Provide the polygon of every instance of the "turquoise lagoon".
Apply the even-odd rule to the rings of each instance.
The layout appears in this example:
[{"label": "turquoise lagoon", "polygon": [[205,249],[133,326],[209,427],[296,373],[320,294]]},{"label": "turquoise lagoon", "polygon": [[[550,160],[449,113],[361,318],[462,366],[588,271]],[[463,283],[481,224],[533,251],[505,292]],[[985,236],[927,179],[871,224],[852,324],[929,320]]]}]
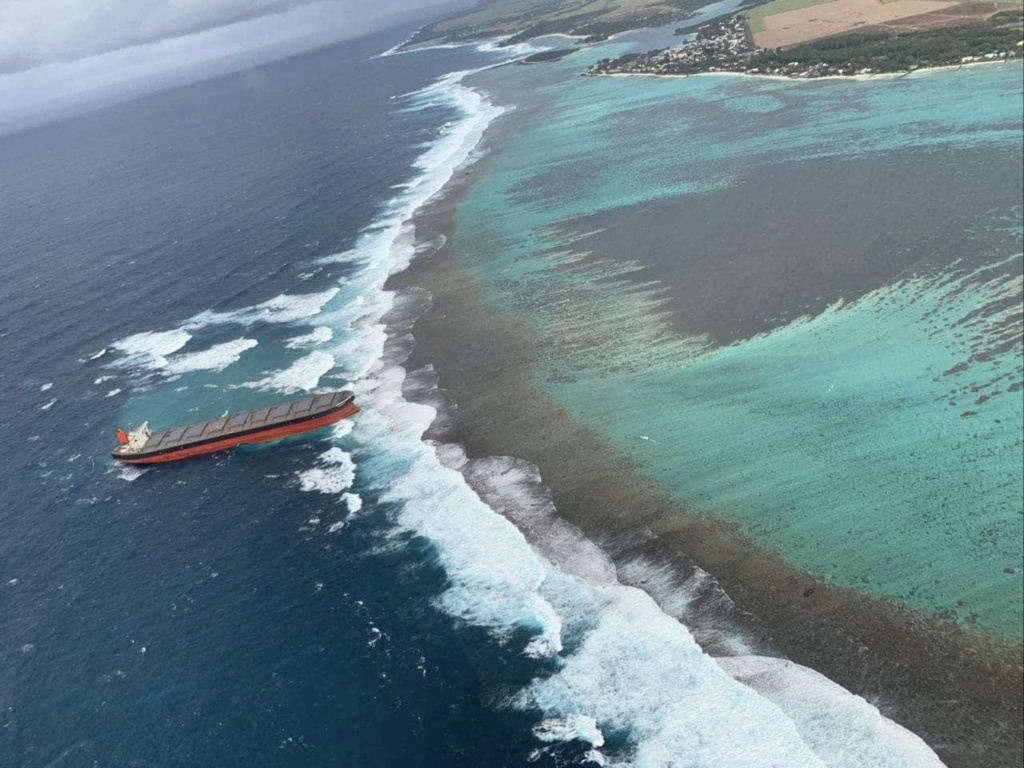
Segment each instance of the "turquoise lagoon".
[{"label": "turquoise lagoon", "polygon": [[[628,41],[585,51],[551,65],[502,67],[475,80],[499,101],[517,103],[495,151],[457,209],[453,251],[483,278],[485,298],[531,323],[543,353],[537,382],[553,400],[633,457],[648,475],[699,512],[734,521],[749,538],[820,578],[1019,638],[1022,630],[1022,429],[1021,262],[1022,66],[1013,64],[866,81],[786,82],[724,75],[676,79],[578,77],[589,61],[628,50]],[[722,272],[693,266],[692,210],[726,192],[731,207],[701,207],[701,226],[743,237],[769,277],[801,231],[829,230],[798,244],[804,251],[793,278],[773,281],[772,312],[758,333],[715,335],[687,310],[687,296],[712,297],[729,317],[731,295],[722,295]],[[812,166],[822,195],[838,194],[829,222],[799,218],[816,193],[803,174]],[[876,266],[850,290],[828,282],[840,263],[844,269],[863,256]],[[656,234],[637,223],[654,208],[662,224]],[[801,275],[812,277],[829,289],[808,298]],[[891,221],[885,215],[902,205],[916,214]],[[844,184],[856,169],[869,183]]]}]

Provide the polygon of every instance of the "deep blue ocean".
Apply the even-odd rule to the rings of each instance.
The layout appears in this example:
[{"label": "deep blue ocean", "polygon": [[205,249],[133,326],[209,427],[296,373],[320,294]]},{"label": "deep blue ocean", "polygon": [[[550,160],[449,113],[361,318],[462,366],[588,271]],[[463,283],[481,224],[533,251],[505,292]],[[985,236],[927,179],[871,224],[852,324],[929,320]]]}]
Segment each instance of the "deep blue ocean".
[{"label": "deep blue ocean", "polygon": [[[331,534],[307,521],[346,509],[331,496],[303,490],[291,477],[329,447],[325,436],[163,468],[127,483],[108,458],[114,430],[137,412],[154,422],[190,421],[195,401],[215,409],[283,399],[275,391],[225,391],[174,377],[148,378],[109,364],[117,352],[89,359],[118,339],[177,325],[203,311],[250,307],[285,293],[317,294],[337,285],[351,267],[317,261],[347,250],[413,173],[413,161],[456,113],[449,105],[402,110],[393,99],[423,88],[447,72],[495,59],[471,50],[372,59],[402,37],[393,33],[346,44],[224,78],[164,93],[0,139],[0,389],[3,405],[0,428],[0,765],[12,766],[81,765],[500,765],[533,749],[529,715],[495,711],[485,700],[494,678],[514,677],[515,660],[478,630],[460,629],[430,602],[445,586],[445,573],[408,534],[390,550],[380,543],[388,524],[383,514]],[[247,333],[267,346],[276,329],[249,323]]]},{"label": "deep blue ocean", "polygon": [[[409,32],[399,29],[0,138],[0,766],[438,766],[699,765],[711,768],[939,765],[932,751],[869,704],[805,667],[762,656],[751,640],[718,637],[728,659],[708,656],[689,632],[690,602],[710,590],[708,574],[646,573],[650,594],[622,585],[603,551],[559,519],[535,469],[513,458],[467,459],[461,448],[423,437],[434,419],[432,370],[404,371],[410,324],[430,297],[390,292],[386,279],[438,246],[415,233],[414,216],[474,160],[485,130],[503,113],[459,74],[501,62],[522,51],[480,45],[380,56]],[[119,467],[109,457],[117,428],[146,421],[156,430],[321,390],[353,387],[364,410],[353,420],[309,436],[147,470]]]}]

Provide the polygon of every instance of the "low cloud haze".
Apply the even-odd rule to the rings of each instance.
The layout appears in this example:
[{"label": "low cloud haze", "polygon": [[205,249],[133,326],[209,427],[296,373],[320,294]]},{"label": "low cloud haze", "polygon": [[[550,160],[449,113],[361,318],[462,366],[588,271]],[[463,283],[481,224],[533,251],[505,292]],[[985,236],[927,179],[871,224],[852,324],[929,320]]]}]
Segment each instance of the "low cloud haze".
[{"label": "low cloud haze", "polygon": [[413,23],[472,3],[468,0],[288,0],[95,0],[0,0],[0,60],[6,67],[0,66],[0,135],[148,93],[238,71],[403,23]]},{"label": "low cloud haze", "polygon": [[[205,30],[310,4],[313,0],[0,0],[0,72],[14,72],[57,61],[69,61],[137,45]],[[397,22],[404,15],[412,18],[451,3],[442,0],[345,0],[321,0],[319,4],[331,5],[340,22],[349,24],[356,35],[382,23]]]}]

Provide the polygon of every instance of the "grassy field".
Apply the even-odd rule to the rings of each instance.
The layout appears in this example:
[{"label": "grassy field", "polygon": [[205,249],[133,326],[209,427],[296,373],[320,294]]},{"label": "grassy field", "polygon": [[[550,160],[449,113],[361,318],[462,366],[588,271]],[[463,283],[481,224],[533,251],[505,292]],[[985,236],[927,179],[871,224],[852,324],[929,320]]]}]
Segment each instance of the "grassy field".
[{"label": "grassy field", "polygon": [[[777,14],[834,2],[836,0],[771,0],[773,1],[747,11],[746,14],[751,31],[756,34],[765,31],[765,18]],[[1024,0],[995,0],[996,5],[1008,8],[1018,8],[1024,6]],[[961,0],[959,2],[972,3],[990,3],[994,0]],[[900,0],[877,0],[881,5],[889,4]]]},{"label": "grassy field", "polygon": [[795,10],[831,2],[835,0],[773,0],[773,1],[755,8],[746,13],[751,32],[756,33],[765,31],[764,19],[769,16],[789,11]]}]

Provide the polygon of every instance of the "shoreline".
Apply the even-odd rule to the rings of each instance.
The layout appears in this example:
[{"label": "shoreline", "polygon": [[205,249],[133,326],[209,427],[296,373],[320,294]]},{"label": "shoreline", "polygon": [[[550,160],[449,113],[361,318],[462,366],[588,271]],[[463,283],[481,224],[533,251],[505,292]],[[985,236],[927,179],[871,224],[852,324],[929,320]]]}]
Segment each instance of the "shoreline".
[{"label": "shoreline", "polygon": [[[530,328],[480,299],[470,255],[459,254],[454,223],[455,208],[490,160],[485,154],[469,172],[458,174],[442,195],[417,217],[417,240],[425,233],[443,235],[447,243],[437,253],[417,259],[406,271],[392,277],[388,286],[401,291],[425,289],[434,297],[430,307],[413,325],[415,345],[406,367],[410,372],[430,363],[437,370],[440,393],[455,403],[447,423],[435,425],[428,436],[463,445],[469,457],[514,456],[537,466],[561,517],[580,528],[587,537],[601,545],[619,567],[640,560],[669,568],[683,579],[699,566],[718,581],[736,607],[734,619],[742,634],[768,645],[772,652],[819,671],[851,692],[882,704],[883,713],[920,735],[950,767],[1017,765],[1022,754],[1020,641],[978,631],[877,598],[829,585],[787,565],[780,557],[745,540],[731,524],[695,513],[639,472],[603,438],[576,423],[538,391],[532,374],[539,350]],[[481,149],[500,147],[500,136],[516,122],[507,118],[490,127]]]},{"label": "shoreline", "polygon": [[597,77],[684,79],[705,76],[743,77],[789,82],[812,82],[825,80],[866,81],[901,78],[914,75],[966,69],[972,67],[1011,63],[1016,60],[999,59],[995,60],[925,68],[898,72],[851,75],[830,75],[804,78],[756,73],[725,71],[712,71],[689,74],[667,74],[636,72],[620,72],[591,74],[586,72],[584,76]]}]

